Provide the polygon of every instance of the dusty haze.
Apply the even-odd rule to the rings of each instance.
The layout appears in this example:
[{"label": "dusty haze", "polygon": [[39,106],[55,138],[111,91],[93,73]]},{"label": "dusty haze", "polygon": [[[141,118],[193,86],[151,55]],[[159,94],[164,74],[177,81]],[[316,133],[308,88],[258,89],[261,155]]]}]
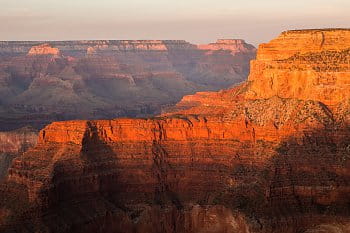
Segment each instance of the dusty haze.
[{"label": "dusty haze", "polygon": [[14,1],[0,0],[1,7],[0,16],[0,40],[68,40],[91,39],[184,39],[193,43],[207,43],[218,38],[242,38],[255,45],[265,42],[274,37],[281,31],[296,28],[309,28],[348,27],[350,19],[348,12],[350,8],[350,2],[346,0],[312,0],[304,1],[300,0],[290,1],[268,0],[261,1],[257,0],[238,1],[230,0],[220,0],[216,1],[204,0],[179,0],[175,1],[153,0],[146,1],[142,0],[117,1],[111,0],[76,0],[72,1],[66,0],[18,0]]}]

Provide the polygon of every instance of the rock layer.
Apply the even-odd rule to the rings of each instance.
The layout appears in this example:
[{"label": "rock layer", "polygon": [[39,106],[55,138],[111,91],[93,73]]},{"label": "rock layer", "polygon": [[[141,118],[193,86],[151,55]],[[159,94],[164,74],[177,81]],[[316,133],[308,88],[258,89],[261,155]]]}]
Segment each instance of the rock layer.
[{"label": "rock layer", "polygon": [[51,47],[49,44],[40,44],[42,45],[34,46],[29,50],[28,55],[59,55],[60,53],[59,49]]},{"label": "rock layer", "polygon": [[4,178],[11,163],[13,159],[17,157],[29,149],[35,146],[37,141],[38,132],[30,127],[26,127],[14,131],[6,132],[0,132],[0,180]]},{"label": "rock layer", "polygon": [[350,39],[350,30],[346,29],[330,30],[302,30],[288,31],[283,33],[277,38],[266,44],[260,45],[256,59],[251,63],[252,71],[248,79],[251,83],[250,91],[247,98],[269,98],[276,95],[282,98],[294,98],[306,100],[316,100],[324,103],[328,105],[334,105],[348,100],[350,96],[350,54],[349,49]]},{"label": "rock layer", "polygon": [[164,107],[177,102],[185,95],[205,90],[215,90],[226,88],[245,79],[249,72],[249,61],[255,57],[255,48],[241,40],[237,45],[218,50],[214,48],[202,49],[185,41],[165,40],[148,40],[126,41],[90,41],[36,42],[0,42],[0,130],[9,130],[28,125],[40,128],[53,121],[75,119],[102,119],[118,117],[141,117],[159,114]]},{"label": "rock layer", "polygon": [[[37,146],[13,161],[9,174],[0,189],[0,223],[3,231],[52,232],[202,232],[210,233],[247,232],[317,232],[326,229],[347,232],[350,221],[349,197],[350,193],[350,126],[350,105],[347,96],[340,102],[325,103],[317,99],[304,99],[303,95],[286,98],[272,94],[265,98],[253,94],[258,71],[254,64],[262,61],[259,57],[252,64],[253,69],[249,81],[229,90],[217,92],[201,93],[186,97],[170,112],[163,116],[149,119],[126,119],[55,122],[41,130]],[[281,34],[292,34],[294,39],[299,35],[306,36],[314,31],[292,31]],[[337,40],[330,40],[326,51],[339,47]],[[325,33],[336,31],[341,35],[348,30],[320,30]],[[303,52],[304,45],[297,48],[291,57]],[[262,66],[261,73],[269,72],[270,66]],[[276,59],[272,56],[266,62],[273,63]],[[325,60],[313,64],[321,67]],[[342,72],[349,74],[350,70],[345,67]],[[292,66],[290,72],[299,69]],[[280,77],[281,83],[287,79]],[[335,89],[343,87],[336,84]]]},{"label": "rock layer", "polygon": [[198,48],[204,50],[212,51],[225,50],[231,51],[232,54],[240,53],[244,52],[248,52],[255,49],[254,48],[252,45],[247,44],[244,40],[240,39],[218,39],[216,43],[205,44],[203,45],[198,45]]}]

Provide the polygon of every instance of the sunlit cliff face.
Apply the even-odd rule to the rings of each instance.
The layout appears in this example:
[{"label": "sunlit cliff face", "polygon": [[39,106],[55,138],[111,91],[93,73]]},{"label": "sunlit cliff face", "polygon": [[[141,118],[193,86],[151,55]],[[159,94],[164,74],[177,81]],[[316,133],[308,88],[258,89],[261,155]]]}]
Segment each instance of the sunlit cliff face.
[{"label": "sunlit cliff face", "polygon": [[[55,122],[41,130],[37,146],[13,162],[6,180],[0,187],[0,230],[40,232],[44,230],[62,232],[83,232],[192,233],[196,232],[211,233],[248,232],[260,233],[283,232],[321,232],[328,228],[343,233],[347,233],[350,222],[350,210],[348,205],[350,164],[349,140],[350,110],[349,97],[344,95],[341,102],[336,99],[330,103],[319,93],[330,86],[312,83],[318,92],[287,96],[280,96],[279,93],[293,93],[286,86],[302,85],[295,80],[290,84],[290,73],[298,72],[302,69],[313,69],[320,75],[349,73],[347,55],[338,62],[334,69],[324,71],[324,66],[332,66],[329,57],[321,54],[333,53],[337,59],[348,50],[342,43],[348,36],[348,30],[331,30],[289,31],[281,34],[278,38],[263,46],[260,55],[252,64],[252,70],[249,80],[233,88],[217,92],[202,92],[186,97],[169,112],[160,117],[139,119],[87,120]],[[263,80],[270,82],[273,67],[280,86],[274,90],[275,81],[258,89],[257,83]],[[315,32],[325,35],[324,48],[320,48],[317,40],[310,40]],[[331,86],[335,92],[348,87],[338,83]],[[313,76],[300,76],[300,81],[308,82]],[[287,47],[291,36],[296,44],[291,48]],[[337,76],[341,81],[345,76]]]},{"label": "sunlit cliff face", "polygon": [[249,61],[255,57],[256,49],[251,45],[239,40],[232,40],[222,42],[212,43],[205,48],[200,48],[196,45],[180,40],[99,40],[36,42],[22,41],[0,41],[0,130],[10,130],[29,125],[40,128],[53,121],[79,119],[105,119],[119,117],[142,117],[158,115],[164,108],[177,102],[185,95],[194,93],[198,91],[217,90],[229,87],[234,84],[245,80],[249,72]]},{"label": "sunlit cliff face", "polygon": [[277,38],[266,44],[260,45],[258,50],[257,59],[251,63],[252,71],[248,79],[251,86],[248,94],[248,98],[269,98],[273,96],[278,96],[282,98],[293,98],[305,100],[316,100],[324,103],[328,105],[334,105],[348,100],[350,96],[350,55],[349,51],[350,39],[350,29],[330,30],[302,30],[288,31],[283,33]]},{"label": "sunlit cliff face", "polygon": [[34,46],[29,50],[28,55],[59,55],[60,53],[58,48],[54,48],[52,47],[48,44],[40,44],[42,45]]}]

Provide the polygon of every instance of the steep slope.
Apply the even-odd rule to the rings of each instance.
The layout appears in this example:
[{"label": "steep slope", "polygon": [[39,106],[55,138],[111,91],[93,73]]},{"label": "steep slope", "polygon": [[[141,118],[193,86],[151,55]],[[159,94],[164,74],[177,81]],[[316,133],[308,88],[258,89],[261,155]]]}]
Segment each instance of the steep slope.
[{"label": "steep slope", "polygon": [[255,48],[241,40],[227,40],[233,45],[220,48],[215,44],[221,45],[220,41],[206,48],[181,41],[143,40],[145,41],[79,41],[47,42],[0,42],[0,130],[6,130],[28,125],[40,128],[52,121],[72,119],[101,119],[125,116],[133,117],[138,116],[152,116],[160,113],[161,109],[180,100],[184,95],[191,94],[203,90],[215,90],[226,88],[245,79],[249,71],[249,61],[255,57]]},{"label": "steep slope", "polygon": [[[258,57],[252,64],[253,69],[247,82],[226,91],[202,93],[185,97],[172,112],[160,117],[149,119],[118,119],[112,120],[55,122],[41,130],[37,146],[13,162],[6,179],[1,186],[0,224],[4,232],[165,232],[201,232],[205,233],[252,232],[349,232],[350,222],[349,196],[350,192],[350,116],[349,98],[343,94],[341,101],[322,102],[311,93],[307,99],[303,92],[292,96],[277,96],[283,81],[287,81],[290,74],[299,70],[298,66],[291,66],[290,71],[279,77],[279,85],[269,93],[257,91],[255,82],[265,79],[265,75],[255,76],[259,73],[270,72],[269,61],[273,64],[280,54],[288,54],[283,59],[307,52],[314,46],[310,42],[287,46],[290,38],[304,40],[316,30],[285,32],[277,39],[260,47],[267,54],[264,48],[269,47],[272,52],[268,59]],[[350,29],[317,30],[324,35],[325,50],[312,52],[321,53],[340,48],[336,53],[350,51],[340,45],[350,37]],[[331,71],[318,70],[318,75],[338,75],[344,84],[333,86],[335,90],[345,88],[350,67],[344,65],[350,62],[346,60]],[[323,66],[327,61],[308,60],[307,66]],[[255,64],[264,61],[264,65],[258,73]],[[283,61],[281,70],[291,63]],[[319,93],[329,86],[319,86]],[[308,76],[301,78],[307,80]]]},{"label": "steep slope", "polygon": [[[350,74],[349,29],[325,29],[321,30],[317,29],[312,30],[295,30],[283,32],[279,37],[266,44],[261,44],[259,47],[256,60],[251,60],[251,71],[247,82],[233,89],[213,93],[207,92],[199,93],[195,95],[185,96],[171,111],[175,112],[197,106],[199,108],[189,110],[189,112],[194,111],[198,113],[208,113],[215,107],[219,106],[229,111],[231,103],[237,101],[242,102],[242,99],[249,100],[268,99],[272,97],[277,97],[285,99],[295,99],[307,101],[308,100],[322,103],[333,109],[337,108],[345,108],[349,105],[350,93]],[[218,105],[215,100],[220,100]]]},{"label": "steep slope", "polygon": [[269,98],[272,96],[278,96],[282,98],[296,98],[306,100],[316,100],[328,105],[335,105],[349,99],[350,95],[350,78],[349,67],[350,53],[349,48],[350,40],[348,36],[349,30],[311,30],[307,31],[293,31],[285,32],[278,38],[267,44],[260,45],[256,61],[252,62],[252,72],[248,79],[252,84],[247,98]]},{"label": "steep slope", "polygon": [[0,132],[0,180],[2,180],[6,175],[9,167],[13,159],[36,145],[38,133],[37,131],[29,127],[25,127],[23,128],[8,132]]}]

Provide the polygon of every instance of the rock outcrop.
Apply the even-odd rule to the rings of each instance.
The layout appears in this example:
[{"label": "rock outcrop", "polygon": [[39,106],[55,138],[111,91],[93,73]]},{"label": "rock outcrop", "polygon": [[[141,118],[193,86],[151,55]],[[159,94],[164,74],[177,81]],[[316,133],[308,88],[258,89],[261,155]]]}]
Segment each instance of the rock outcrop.
[{"label": "rock outcrop", "polygon": [[198,48],[203,50],[214,51],[223,50],[227,50],[229,51],[233,54],[245,52],[252,52],[250,51],[254,50],[254,46],[251,45],[246,43],[244,40],[240,39],[218,39],[216,43],[205,44],[203,45],[198,45]]},{"label": "rock outcrop", "polygon": [[[275,58],[271,55],[259,72],[256,65],[261,57],[252,62],[253,70],[248,81],[234,88],[218,92],[204,92],[184,98],[171,112],[155,118],[141,119],[92,120],[55,122],[41,130],[37,146],[14,160],[0,189],[0,224],[2,231],[35,232],[175,232],[182,233],[203,232],[207,233],[250,232],[262,233],[273,232],[321,232],[328,229],[348,233],[350,220],[349,198],[350,192],[350,103],[346,96],[339,102],[324,103],[317,99],[304,99],[303,95],[286,97],[275,94],[267,97],[254,95],[256,74],[270,69],[268,62],[274,63]],[[296,38],[300,35],[306,37],[314,31],[290,31],[282,34]],[[341,47],[336,39],[331,39],[326,51]],[[293,46],[295,52],[288,55],[292,57],[302,53],[304,46]],[[348,30],[320,30],[324,33],[333,32],[343,36]],[[308,66],[327,63],[327,60],[309,61]],[[350,70],[345,68],[340,71],[346,75]],[[290,71],[298,70],[298,66],[291,66]],[[320,69],[320,75],[329,74]],[[280,84],[287,79],[281,77]],[[336,84],[335,89],[344,87]],[[350,61],[346,60],[340,66]]]},{"label": "rock outcrop", "polygon": [[0,180],[4,178],[11,163],[14,158],[17,157],[29,149],[35,146],[37,141],[38,133],[37,131],[29,127],[23,128],[8,132],[0,132]]},{"label": "rock outcrop", "polygon": [[132,41],[125,40],[121,41],[97,41],[29,42],[0,42],[0,130],[12,130],[29,124],[39,129],[52,121],[76,119],[101,119],[120,117],[140,117],[158,115],[163,108],[176,103],[185,95],[192,94],[198,91],[215,90],[226,88],[245,79],[249,72],[249,61],[255,57],[255,48],[249,44],[243,43],[239,46],[218,51],[210,48],[206,50],[198,49],[197,46],[181,40],[144,40]]},{"label": "rock outcrop", "polygon": [[349,47],[350,29],[326,29],[320,30],[295,30],[283,32],[279,37],[265,44],[261,44],[259,47],[256,60],[251,60],[251,71],[247,82],[234,89],[217,92],[201,92],[194,95],[185,96],[173,111],[178,111],[198,106],[197,110],[191,109],[190,111],[200,112],[205,113],[219,107],[227,109],[231,108],[232,103],[238,99],[253,100],[262,100],[277,97],[284,99],[292,99],[316,101],[321,102],[331,108],[342,108],[349,105],[350,93],[350,56]]},{"label": "rock outcrop", "polygon": [[59,55],[60,53],[59,49],[58,48],[54,48],[49,45],[51,44],[40,44],[42,45],[34,46],[29,50],[28,55]]},{"label": "rock outcrop", "polygon": [[246,94],[252,99],[261,98],[269,98],[273,96],[278,96],[282,98],[294,98],[306,100],[316,100],[324,103],[328,105],[335,105],[348,100],[350,96],[350,75],[349,71],[350,67],[350,54],[349,50],[350,38],[350,30],[346,29],[342,30],[302,30],[288,31],[283,33],[277,38],[266,44],[260,45],[256,60],[251,63],[252,71],[248,79],[251,83],[250,92]]}]

